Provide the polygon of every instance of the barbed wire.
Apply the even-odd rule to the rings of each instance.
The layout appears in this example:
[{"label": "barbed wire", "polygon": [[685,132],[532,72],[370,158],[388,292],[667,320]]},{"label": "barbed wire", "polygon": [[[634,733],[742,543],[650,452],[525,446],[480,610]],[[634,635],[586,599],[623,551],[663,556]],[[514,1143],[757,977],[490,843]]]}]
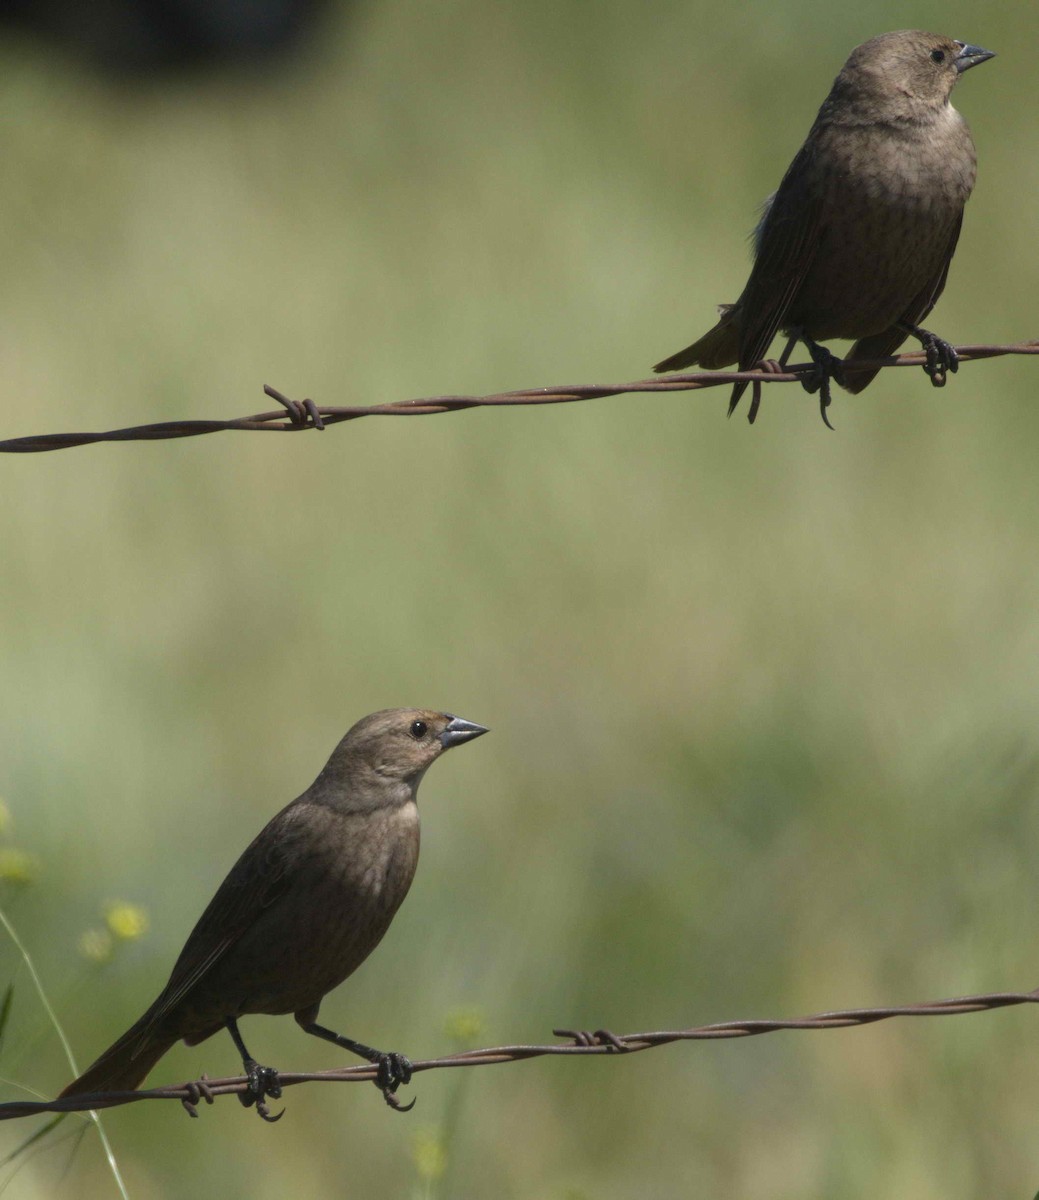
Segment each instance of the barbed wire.
[{"label": "barbed wire", "polygon": [[[481,408],[573,403],[628,394],[691,391],[743,382],[753,384],[755,407],[763,384],[799,382],[818,371],[814,363],[803,363],[781,368],[737,372],[719,371],[671,374],[622,384],[602,385],[559,385],[484,395],[445,395],[376,404],[347,406],[318,406],[312,399],[294,401],[274,387],[264,386],[265,393],[281,405],[280,409],[227,420],[192,419],[154,423],[101,432],[75,432],[25,436],[0,441],[0,453],[39,453],[104,442],[168,440],[231,431],[300,432],[307,429],[319,429],[368,416],[410,416],[431,415]],[[960,363],[964,363],[1008,355],[1039,355],[1039,340],[1007,345],[966,345],[955,348]],[[890,367],[926,367],[926,354],[916,351],[893,357],[845,364],[845,371],[884,369]]]},{"label": "barbed wire", "polygon": [[[569,1039],[566,1044],[518,1044],[476,1049],[412,1063],[413,1073],[438,1069],[469,1067],[522,1061],[545,1056],[578,1056],[631,1054],[680,1041],[713,1040],[747,1037],[786,1030],[816,1030],[858,1027],[897,1017],[928,1017],[966,1014],[1025,1004],[1039,1003],[1039,990],[972,995],[901,1006],[830,1011],[797,1019],[729,1021],[684,1029],[616,1035],[605,1029],[590,1031],[554,1028],[554,1036]],[[199,1080],[152,1089],[81,1094],[51,1101],[14,1101],[0,1104],[0,1121],[42,1114],[106,1109],[151,1100],[179,1100],[191,1116],[196,1116],[199,1100],[212,1104],[217,1096],[248,1094],[250,1084],[245,1076],[210,1079],[203,1075]],[[313,1072],[278,1072],[278,1080],[282,1088],[313,1082],[362,1082],[376,1079],[377,1067],[367,1064]]]}]

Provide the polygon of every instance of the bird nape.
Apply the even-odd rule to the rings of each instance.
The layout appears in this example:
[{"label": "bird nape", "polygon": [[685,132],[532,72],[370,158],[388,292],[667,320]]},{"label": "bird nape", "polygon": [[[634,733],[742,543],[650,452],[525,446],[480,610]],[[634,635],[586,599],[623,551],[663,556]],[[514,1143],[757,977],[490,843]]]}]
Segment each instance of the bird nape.
[{"label": "bird nape", "polygon": [[[719,322],[690,346],[655,365],[657,373],[698,365],[710,370],[737,364],[740,371],[784,368],[797,341],[805,344],[813,363],[801,380],[807,390],[820,393],[820,413],[827,426],[831,378],[853,394],[865,389],[880,369],[873,361],[891,356],[909,335],[919,339],[927,356],[924,368],[935,387],[959,367],[953,346],[920,326],[942,293],[976,171],[975,149],[968,126],[949,100],[961,73],[995,55],[979,47],[923,31],[907,30],[880,35],[855,48],[837,77],[805,141],[774,194],[766,202],[754,239],[754,263],[745,289],[735,304],[723,305]],[[835,337],[856,343],[842,360],[818,343]],[[777,363],[762,360],[780,330],[789,339]],[[731,416],[749,382],[735,382],[728,410]],[[759,409],[761,384],[755,383],[748,419],[753,423]]]},{"label": "bird nape", "polygon": [[269,821],[233,866],[189,936],[164,989],[138,1021],[60,1094],[64,1096],[137,1089],[155,1064],[180,1039],[192,1046],[227,1028],[240,1055],[249,1087],[239,1098],[271,1121],[266,1101],[282,1094],[276,1069],[259,1065],[246,1048],[236,1022],[247,1013],[292,1014],[304,1031],[342,1047],[376,1065],[376,1083],[390,1107],[403,1111],[395,1092],[411,1079],[411,1064],[403,1054],[379,1051],[316,1023],[321,1000],[361,964],[381,940],[413,881],[419,850],[418,786],[428,767],[447,750],[485,734],[486,728],[446,712],[393,708],[364,717],[347,732],[312,785]]}]

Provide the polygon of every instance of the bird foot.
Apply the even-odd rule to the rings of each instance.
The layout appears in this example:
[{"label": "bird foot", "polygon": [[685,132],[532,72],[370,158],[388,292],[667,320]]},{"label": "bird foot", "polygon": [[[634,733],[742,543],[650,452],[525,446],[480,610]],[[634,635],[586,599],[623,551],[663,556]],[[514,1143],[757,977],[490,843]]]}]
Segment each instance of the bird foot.
[{"label": "bird foot", "polygon": [[282,1096],[282,1089],[276,1068],[263,1066],[249,1058],[243,1064],[247,1077],[249,1086],[246,1092],[238,1094],[239,1102],[246,1107],[251,1107],[255,1104],[257,1113],[265,1122],[274,1123],[284,1115],[284,1110],[272,1116],[266,1103],[267,1098],[278,1099]]},{"label": "bird foot", "polygon": [[844,382],[843,361],[825,347],[806,338],[802,338],[813,361],[813,368],[802,375],[802,387],[811,394],[820,392],[820,417],[829,429],[834,429],[828,418],[827,411],[831,403],[830,381],[833,380],[843,387]]},{"label": "bird foot", "polygon": [[400,1104],[395,1094],[400,1086],[410,1083],[413,1073],[412,1062],[402,1054],[378,1050],[321,1026],[311,1019],[309,1009],[295,1015],[305,1032],[339,1046],[364,1059],[376,1067],[376,1076],[373,1081],[382,1093],[387,1104],[396,1111],[405,1112],[414,1107],[415,1099],[406,1105]]},{"label": "bird foot", "polygon": [[900,321],[898,326],[907,333],[919,340],[925,354],[924,370],[934,387],[944,387],[947,380],[947,373],[957,373],[959,365],[958,354],[952,345],[934,334],[907,321]]},{"label": "bird foot", "polygon": [[599,1029],[592,1032],[580,1030],[554,1029],[553,1034],[558,1037],[570,1037],[579,1047],[603,1046],[609,1051],[626,1052],[629,1048],[622,1039],[606,1029]]},{"label": "bird foot", "polygon": [[197,1106],[200,1100],[204,1100],[209,1105],[214,1104],[215,1098],[209,1085],[207,1076],[203,1074],[197,1081],[190,1081],[185,1085],[188,1093],[187,1097],[182,1099],[182,1104],[190,1117],[197,1119],[198,1115]]},{"label": "bird foot", "polygon": [[415,1098],[407,1105],[401,1104],[395,1094],[399,1087],[410,1083],[413,1073],[412,1063],[405,1055],[393,1052],[378,1052],[373,1061],[377,1067],[377,1076],[373,1082],[379,1087],[387,1104],[397,1112],[409,1112],[417,1102]]},{"label": "bird foot", "polygon": [[920,338],[926,356],[926,360],[923,368],[928,375],[933,387],[944,387],[947,380],[947,373],[956,373],[960,364],[955,348],[948,342],[927,331],[922,331]]},{"label": "bird foot", "polygon": [[264,390],[266,394],[286,408],[291,425],[302,428],[309,424],[319,431],[324,430],[325,425],[314,401],[309,398],[300,401],[292,400],[273,387],[265,385]]}]

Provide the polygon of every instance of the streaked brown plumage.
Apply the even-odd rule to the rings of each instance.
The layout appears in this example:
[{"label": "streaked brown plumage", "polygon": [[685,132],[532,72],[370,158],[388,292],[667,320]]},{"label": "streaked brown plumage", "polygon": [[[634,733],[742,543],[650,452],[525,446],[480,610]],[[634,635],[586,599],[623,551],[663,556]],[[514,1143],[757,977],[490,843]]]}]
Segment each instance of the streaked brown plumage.
[{"label": "streaked brown plumage", "polygon": [[265,1097],[279,1095],[276,1071],[257,1065],[242,1045],[236,1019],[249,1013],[291,1014],[306,1031],[334,1042],[380,1065],[379,1083],[388,1102],[397,1107],[392,1093],[411,1076],[404,1056],[382,1053],[316,1025],[320,1001],[359,966],[381,940],[413,881],[419,849],[418,786],[427,768],[448,748],[482,735],[487,729],[449,714],[426,710],[395,709],[377,712],[361,720],[346,734],[313,784],[268,823],[231,869],[191,933],[166,986],[145,1014],[60,1095],[136,1089],[159,1059],[180,1039],[193,1046],[225,1027],[231,1030],[253,1090],[245,1099],[267,1117]]},{"label": "streaked brown plumage", "polygon": [[[804,143],[774,195],[767,202],[755,235],[755,262],[740,300],[722,307],[720,321],[692,345],[656,365],[658,373],[698,365],[712,370],[735,364],[748,371],[761,361],[780,329],[790,338],[780,362],[784,363],[797,340],[804,342],[820,370],[805,385],[822,389],[822,416],[826,420],[830,374],[852,393],[863,391],[877,370],[841,371],[842,363],[816,342],[836,337],[856,340],[843,364],[890,356],[910,334],[918,337],[928,352],[928,374],[937,386],[957,364],[952,347],[918,327],[941,295],[959,234],[963,210],[975,182],[975,150],[968,127],[948,99],[960,73],[994,56],[991,52],[927,32],[910,30],[883,34],[857,47],[842,68]],[[731,395],[730,415],[748,384],[737,382]]]}]

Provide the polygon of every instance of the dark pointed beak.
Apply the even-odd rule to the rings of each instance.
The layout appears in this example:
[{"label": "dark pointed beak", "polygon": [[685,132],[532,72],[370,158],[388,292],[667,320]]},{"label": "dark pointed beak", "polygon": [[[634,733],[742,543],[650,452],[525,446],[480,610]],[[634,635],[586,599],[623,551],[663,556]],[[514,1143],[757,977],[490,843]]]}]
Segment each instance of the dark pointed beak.
[{"label": "dark pointed beak", "polygon": [[961,73],[974,66],[995,57],[995,53],[977,46],[957,41],[955,44],[961,48],[955,60],[956,70]]},{"label": "dark pointed beak", "polygon": [[445,750],[452,747],[474,739],[488,732],[488,728],[449,714],[444,714],[451,716],[451,720],[440,736],[440,740]]}]

